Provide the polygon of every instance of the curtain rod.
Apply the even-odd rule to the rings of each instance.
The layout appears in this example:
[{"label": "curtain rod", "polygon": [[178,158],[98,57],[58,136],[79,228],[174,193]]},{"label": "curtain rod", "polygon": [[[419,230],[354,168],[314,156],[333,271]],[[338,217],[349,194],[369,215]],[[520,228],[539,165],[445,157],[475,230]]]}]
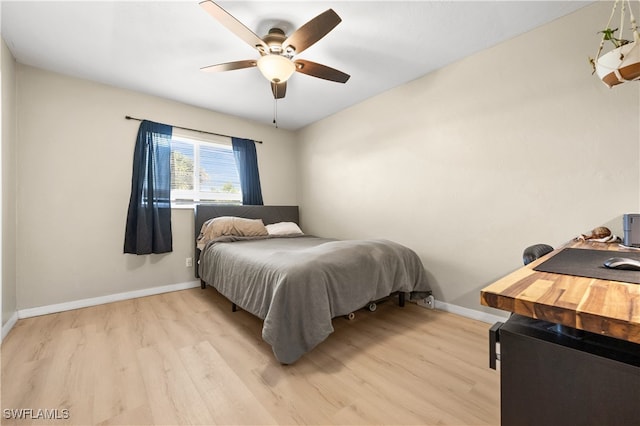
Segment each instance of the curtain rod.
[{"label": "curtain rod", "polygon": [[[232,136],[227,135],[223,134],[206,131],[189,128],[185,127],[177,126],[172,125],[172,127],[179,128],[179,129],[191,131],[218,136],[227,137],[231,138]],[[143,119],[141,119],[133,117],[127,115],[124,119],[131,120],[143,121]],[[262,141],[254,140],[255,143],[260,143],[260,144],[264,143]]]}]

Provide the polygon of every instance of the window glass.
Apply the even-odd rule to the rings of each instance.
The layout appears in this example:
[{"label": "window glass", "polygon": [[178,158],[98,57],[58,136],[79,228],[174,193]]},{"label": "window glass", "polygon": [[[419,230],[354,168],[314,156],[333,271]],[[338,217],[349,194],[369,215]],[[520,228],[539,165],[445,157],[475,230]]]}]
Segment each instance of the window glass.
[{"label": "window glass", "polygon": [[232,149],[230,142],[222,138],[214,140],[204,140],[175,132],[172,138],[171,169],[171,200],[174,207],[191,205],[195,202],[228,203],[241,204],[242,196],[239,178]]}]

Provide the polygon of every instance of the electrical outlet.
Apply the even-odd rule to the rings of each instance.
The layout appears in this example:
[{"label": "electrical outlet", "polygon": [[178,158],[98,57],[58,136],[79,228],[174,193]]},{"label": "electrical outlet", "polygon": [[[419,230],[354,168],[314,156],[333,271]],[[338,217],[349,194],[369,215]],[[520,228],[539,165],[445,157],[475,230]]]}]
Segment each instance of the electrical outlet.
[{"label": "electrical outlet", "polygon": [[188,267],[192,267],[193,265],[193,259],[191,257],[187,257],[189,258],[186,258],[185,262],[185,266]]},{"label": "electrical outlet", "polygon": [[417,302],[418,305],[429,309],[435,309],[435,305],[436,303],[435,299],[433,295],[431,295],[424,299],[419,299]]}]

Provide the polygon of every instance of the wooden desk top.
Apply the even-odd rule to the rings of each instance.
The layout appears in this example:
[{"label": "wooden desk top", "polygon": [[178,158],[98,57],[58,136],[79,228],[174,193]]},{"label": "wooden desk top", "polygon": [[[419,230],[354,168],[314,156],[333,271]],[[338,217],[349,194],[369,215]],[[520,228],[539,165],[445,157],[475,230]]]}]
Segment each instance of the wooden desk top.
[{"label": "wooden desk top", "polygon": [[631,251],[614,244],[572,241],[563,247],[521,268],[481,290],[481,301],[483,305],[567,326],[640,344],[640,285],[636,284],[535,271],[532,268],[565,248],[576,248],[606,250],[621,252]]}]

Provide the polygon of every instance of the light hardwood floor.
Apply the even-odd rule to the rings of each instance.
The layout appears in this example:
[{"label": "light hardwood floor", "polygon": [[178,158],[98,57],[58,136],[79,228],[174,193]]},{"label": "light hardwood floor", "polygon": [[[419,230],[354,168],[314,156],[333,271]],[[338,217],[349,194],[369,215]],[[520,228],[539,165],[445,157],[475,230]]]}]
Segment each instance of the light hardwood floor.
[{"label": "light hardwood floor", "polygon": [[[211,288],[186,290],[20,320],[2,343],[1,424],[103,424],[107,425],[160,424],[329,424],[499,425],[499,374],[488,368],[488,324],[437,311],[428,310],[411,303],[400,309],[395,300],[380,304],[375,312],[358,311],[355,320],[334,319],[335,333],[291,366],[280,365],[261,336],[261,320],[243,311],[231,313],[230,303]],[[69,418],[54,420],[7,420],[8,409],[32,409],[35,418],[38,409],[56,410],[59,418],[68,410]]]}]

